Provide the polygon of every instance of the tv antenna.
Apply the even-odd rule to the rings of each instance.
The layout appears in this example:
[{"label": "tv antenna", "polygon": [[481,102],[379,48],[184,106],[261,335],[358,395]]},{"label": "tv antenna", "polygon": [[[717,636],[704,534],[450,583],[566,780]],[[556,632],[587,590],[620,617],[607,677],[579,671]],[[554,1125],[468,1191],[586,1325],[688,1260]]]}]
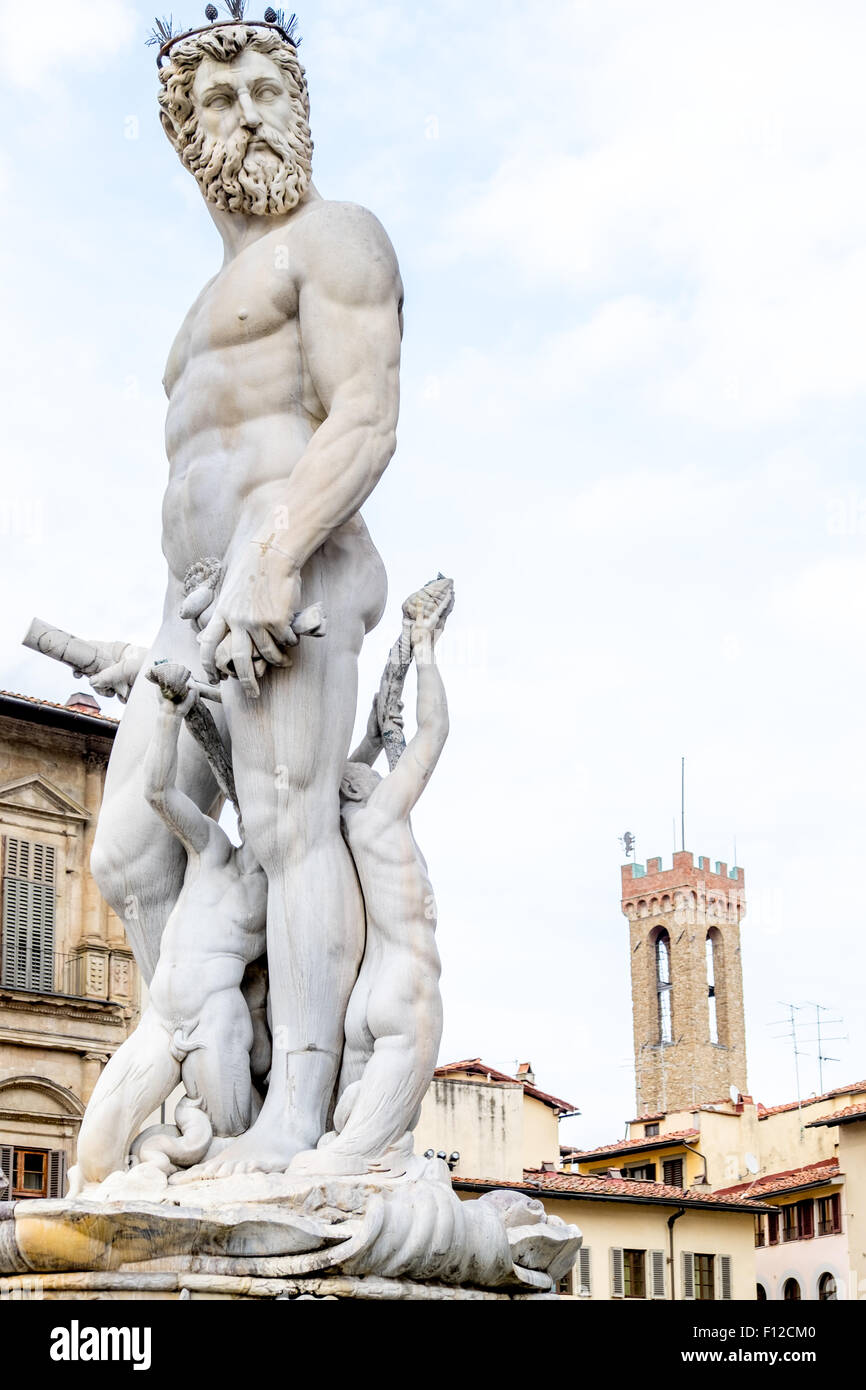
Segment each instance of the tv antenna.
[{"label": "tv antenna", "polygon": [[839,1062],[839,1058],[827,1056],[823,1051],[824,1043],[849,1040],[848,1035],[833,1035],[827,1036],[823,1031],[823,1027],[834,1026],[841,1026],[845,1023],[842,1016],[823,1020],[821,1015],[833,1012],[830,1008],[809,1000],[802,1008],[810,1008],[815,1010],[815,1023],[807,1026],[816,1028],[816,1036],[812,1041],[816,1044],[819,1082],[819,1094],[824,1093],[823,1064],[827,1062]]}]

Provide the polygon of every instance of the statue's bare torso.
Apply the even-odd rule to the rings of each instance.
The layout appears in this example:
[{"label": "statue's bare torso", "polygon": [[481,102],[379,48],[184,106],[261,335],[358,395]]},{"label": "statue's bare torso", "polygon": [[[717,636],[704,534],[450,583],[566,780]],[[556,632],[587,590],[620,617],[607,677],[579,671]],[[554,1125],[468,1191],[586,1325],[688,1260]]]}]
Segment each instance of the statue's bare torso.
[{"label": "statue's bare torso", "polygon": [[290,221],[248,246],[207,284],[187,314],[169,355],[164,380],[169,403],[165,435],[171,474],[163,505],[163,549],[174,577],[182,582],[189,567],[205,557],[225,558],[234,541],[245,541],[244,530],[281,505],[281,489],[328,413],[320,399],[305,360],[299,309],[302,290],[319,271],[323,227],[340,235],[342,225],[379,226],[360,208],[316,200],[299,209]]}]

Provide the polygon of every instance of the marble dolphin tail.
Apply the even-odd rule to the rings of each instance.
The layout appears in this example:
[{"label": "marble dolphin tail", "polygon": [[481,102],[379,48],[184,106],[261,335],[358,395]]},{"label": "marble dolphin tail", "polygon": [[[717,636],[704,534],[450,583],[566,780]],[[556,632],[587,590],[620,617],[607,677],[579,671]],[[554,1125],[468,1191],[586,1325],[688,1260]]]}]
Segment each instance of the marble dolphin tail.
[{"label": "marble dolphin tail", "polygon": [[144,649],[125,642],[103,642],[81,639],[38,618],[34,618],[23,640],[24,646],[72,668],[77,676],[87,676],[95,691],[106,696],[116,695],[124,704],[128,699],[146,656]]},{"label": "marble dolphin tail", "polygon": [[132,1145],[132,1155],[142,1163],[152,1163],[166,1172],[174,1169],[192,1167],[204,1159],[213,1140],[213,1129],[210,1119],[202,1107],[202,1098],[193,1099],[185,1095],[178,1103],[175,1114],[175,1128],[157,1126],[143,1132]]}]

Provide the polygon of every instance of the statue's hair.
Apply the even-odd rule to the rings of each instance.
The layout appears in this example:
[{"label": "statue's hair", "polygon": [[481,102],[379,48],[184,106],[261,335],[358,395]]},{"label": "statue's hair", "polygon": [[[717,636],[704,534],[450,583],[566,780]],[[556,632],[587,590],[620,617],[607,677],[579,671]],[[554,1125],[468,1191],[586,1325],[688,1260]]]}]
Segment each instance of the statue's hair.
[{"label": "statue's hair", "polygon": [[175,45],[159,72],[161,88],[158,94],[163,129],[185,163],[195,159],[204,138],[196,117],[192,95],[192,88],[199,65],[206,56],[220,62],[230,62],[248,48],[271,58],[281,71],[297,114],[296,128],[289,134],[289,142],[299,160],[309,165],[313,146],[309,125],[310,107],[305,72],[295,48],[274,31],[238,24],[199,33]]}]

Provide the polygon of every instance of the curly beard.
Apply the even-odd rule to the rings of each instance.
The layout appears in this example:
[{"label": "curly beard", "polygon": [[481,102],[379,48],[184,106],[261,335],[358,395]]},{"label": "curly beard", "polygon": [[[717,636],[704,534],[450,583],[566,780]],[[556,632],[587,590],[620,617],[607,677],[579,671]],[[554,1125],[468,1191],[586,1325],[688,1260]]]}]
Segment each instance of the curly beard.
[{"label": "curly beard", "polygon": [[[297,131],[287,135],[271,126],[263,126],[256,132],[238,131],[226,142],[210,137],[199,127],[196,136],[182,152],[183,162],[195,177],[207,201],[222,210],[259,215],[273,215],[289,212],[298,204],[308,189],[311,181],[311,148]],[[250,143],[264,140],[274,153],[248,153]]]}]

